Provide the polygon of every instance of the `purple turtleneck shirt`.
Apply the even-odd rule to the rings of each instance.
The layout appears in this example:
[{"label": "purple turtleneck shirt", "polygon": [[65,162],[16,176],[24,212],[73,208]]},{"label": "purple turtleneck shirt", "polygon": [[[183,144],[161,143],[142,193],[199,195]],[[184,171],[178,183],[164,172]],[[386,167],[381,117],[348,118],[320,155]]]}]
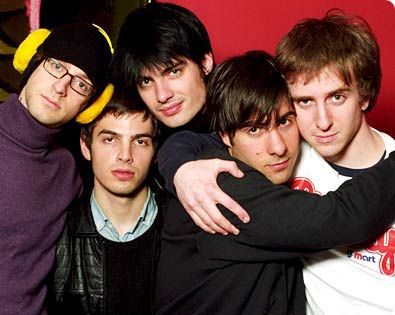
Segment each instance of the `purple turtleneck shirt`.
[{"label": "purple turtleneck shirt", "polygon": [[54,258],[56,241],[63,228],[67,206],[78,196],[81,190],[81,181],[76,169],[74,160],[70,152],[63,148],[53,146],[54,136],[61,130],[47,128],[34,119],[19,101],[17,95],[13,94],[0,106],[0,315],[31,315],[46,314],[44,303],[46,294],[46,278],[52,266]]}]

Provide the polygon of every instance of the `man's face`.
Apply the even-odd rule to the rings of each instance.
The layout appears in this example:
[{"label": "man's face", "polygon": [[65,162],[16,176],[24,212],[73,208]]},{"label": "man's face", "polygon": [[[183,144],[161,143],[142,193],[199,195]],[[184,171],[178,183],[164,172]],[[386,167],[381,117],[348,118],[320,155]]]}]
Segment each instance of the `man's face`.
[{"label": "man's face", "polygon": [[368,101],[361,101],[355,81],[349,86],[345,84],[341,78],[333,68],[326,67],[316,76],[306,82],[304,75],[299,75],[289,86],[294,102],[300,132],[304,139],[321,155],[328,161],[341,164],[347,157],[353,142],[361,140],[358,136],[362,128],[367,125],[364,116],[363,110],[368,107]]},{"label": "man's face", "polygon": [[89,99],[89,96],[84,96],[76,92],[70,87],[71,75],[77,76],[91,84],[91,82],[85,73],[81,69],[63,61],[58,61],[68,70],[69,74],[60,79],[55,78],[44,69],[43,65],[44,60],[34,71],[21,91],[20,98],[21,102],[35,119],[47,127],[54,128],[58,127],[68,122],[76,116]]},{"label": "man's face", "polygon": [[112,114],[108,114],[98,121],[93,130],[91,149],[86,146],[85,142],[81,139],[81,149],[83,154],[86,159],[91,160],[94,177],[95,193],[120,196],[129,196],[137,192],[142,188],[148,173],[154,153],[153,136],[153,126],[151,118],[143,121],[143,113],[135,113],[131,114],[127,114],[117,117]]},{"label": "man's face", "polygon": [[299,151],[299,134],[294,111],[287,102],[283,102],[280,106],[277,117],[273,117],[268,127],[262,127],[256,126],[243,128],[236,131],[231,143],[230,139],[228,135],[222,135],[223,142],[229,147],[230,154],[262,173],[275,184],[285,183],[291,176]]},{"label": "man's face", "polygon": [[[155,117],[168,127],[173,128],[185,125],[194,118],[204,105],[206,98],[206,87],[201,70],[197,64],[187,59],[183,59],[175,63],[173,67],[160,69],[146,70],[141,73],[141,78],[136,86],[142,99]],[[207,54],[202,64],[205,76],[212,70],[213,62],[211,54]]]}]

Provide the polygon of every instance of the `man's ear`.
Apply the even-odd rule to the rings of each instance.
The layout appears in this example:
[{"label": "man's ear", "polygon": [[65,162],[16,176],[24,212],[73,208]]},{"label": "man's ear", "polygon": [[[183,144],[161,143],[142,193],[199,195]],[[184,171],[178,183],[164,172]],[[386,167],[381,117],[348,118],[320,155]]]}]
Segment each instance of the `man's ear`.
[{"label": "man's ear", "polygon": [[365,101],[364,99],[361,103],[361,110],[364,111],[369,107],[369,105],[370,101],[367,97]]},{"label": "man's ear", "polygon": [[85,142],[81,136],[80,138],[80,146],[82,154],[86,160],[91,161],[91,154],[90,150],[87,146]]},{"label": "man's ear", "polygon": [[212,53],[208,53],[206,54],[205,54],[203,59],[202,61],[203,71],[205,75],[207,75],[212,71],[214,64],[213,56]]},{"label": "man's ear", "polygon": [[227,133],[219,132],[221,138],[224,143],[227,147],[232,147],[232,142],[228,134]]},{"label": "man's ear", "polygon": [[228,134],[226,133],[221,132],[219,133],[222,140],[225,145],[226,145],[231,156],[233,156],[232,151],[232,141]]}]

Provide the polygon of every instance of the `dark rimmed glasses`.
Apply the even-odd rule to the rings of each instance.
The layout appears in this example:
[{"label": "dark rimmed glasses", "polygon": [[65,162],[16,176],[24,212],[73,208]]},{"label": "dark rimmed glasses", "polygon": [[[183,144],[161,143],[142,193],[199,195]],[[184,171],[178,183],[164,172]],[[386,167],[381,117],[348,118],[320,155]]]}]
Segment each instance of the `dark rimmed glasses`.
[{"label": "dark rimmed glasses", "polygon": [[77,76],[74,76],[69,73],[65,66],[63,66],[60,62],[55,59],[51,58],[46,58],[43,65],[44,68],[49,74],[58,79],[60,79],[67,75],[71,76],[70,86],[74,91],[83,96],[88,96],[94,91],[94,87],[90,84],[84,80]]}]

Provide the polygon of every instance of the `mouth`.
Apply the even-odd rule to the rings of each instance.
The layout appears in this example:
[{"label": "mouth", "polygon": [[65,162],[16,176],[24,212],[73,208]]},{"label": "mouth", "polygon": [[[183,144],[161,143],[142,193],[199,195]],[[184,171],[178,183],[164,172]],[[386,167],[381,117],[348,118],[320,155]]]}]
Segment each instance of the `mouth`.
[{"label": "mouth", "polygon": [[315,140],[319,143],[323,144],[330,143],[336,140],[337,133],[333,133],[335,134],[325,135],[314,135]]},{"label": "mouth", "polygon": [[163,115],[167,117],[175,115],[181,111],[182,106],[182,102],[176,102],[178,103],[174,103],[168,106],[163,107],[159,110]]},{"label": "mouth", "polygon": [[43,95],[42,96],[42,97],[47,105],[53,109],[57,110],[60,109],[61,109],[61,107],[57,102],[53,101],[49,98]]},{"label": "mouth", "polygon": [[287,159],[280,162],[278,162],[267,165],[267,167],[273,170],[274,171],[281,171],[287,168],[289,163],[290,158],[287,158]]},{"label": "mouth", "polygon": [[133,171],[122,169],[117,169],[110,172],[114,175],[113,176],[120,180],[126,181],[131,179],[134,178],[135,174]]}]

